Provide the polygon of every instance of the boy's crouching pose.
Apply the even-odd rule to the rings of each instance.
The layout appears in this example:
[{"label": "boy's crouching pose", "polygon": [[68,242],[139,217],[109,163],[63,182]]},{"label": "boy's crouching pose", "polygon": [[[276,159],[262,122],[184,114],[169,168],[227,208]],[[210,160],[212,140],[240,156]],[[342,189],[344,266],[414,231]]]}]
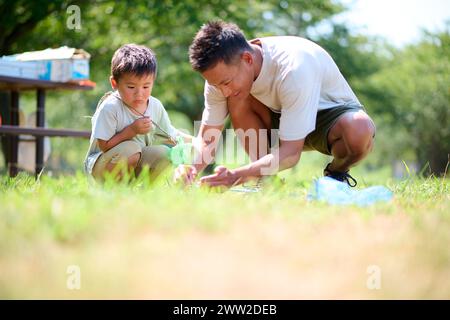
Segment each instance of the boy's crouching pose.
[{"label": "boy's crouching pose", "polygon": [[138,174],[144,166],[149,166],[152,177],[156,177],[162,170],[170,164],[169,157],[169,147],[165,145],[153,145],[155,141],[155,135],[162,135],[172,142],[180,135],[186,141],[190,141],[192,137],[179,131],[172,126],[168,115],[161,102],[157,99],[151,96],[151,94],[157,71],[157,64],[155,56],[149,48],[133,44],[123,46],[116,51],[112,59],[110,80],[112,88],[116,91],[105,94],[98,104],[97,109],[92,119],[92,131],[89,150],[85,160],[85,171],[99,181],[108,172],[116,173],[120,179],[122,172],[118,165],[124,166],[128,171]]}]

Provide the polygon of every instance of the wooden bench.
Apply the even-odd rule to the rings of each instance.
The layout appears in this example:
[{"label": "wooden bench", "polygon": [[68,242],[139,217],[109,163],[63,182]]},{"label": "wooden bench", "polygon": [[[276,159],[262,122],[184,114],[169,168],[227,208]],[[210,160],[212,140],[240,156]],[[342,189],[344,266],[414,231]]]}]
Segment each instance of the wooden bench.
[{"label": "wooden bench", "polygon": [[[74,137],[89,138],[91,132],[66,129],[55,129],[45,128],[45,96],[46,90],[56,90],[60,89],[77,90],[92,90],[96,84],[88,80],[75,83],[72,82],[66,83],[38,80],[26,79],[4,76],[0,76],[0,91],[10,91],[10,105],[9,107],[10,119],[9,123],[0,126],[0,135],[5,135],[9,136],[8,150],[7,155],[7,162],[9,175],[13,177],[17,175],[18,171],[17,165],[18,159],[18,135],[32,135],[36,137],[36,147],[35,172],[36,178],[43,169],[44,149],[44,136],[55,137]],[[36,127],[19,127],[19,102],[20,92],[26,90],[36,90],[37,110]]]},{"label": "wooden bench", "polygon": [[50,128],[30,127],[21,127],[9,125],[0,125],[0,135],[10,135],[14,136],[23,135],[32,135],[36,137],[46,137],[44,136],[53,137],[71,137],[90,138],[91,131],[86,131],[67,129],[54,129]]}]

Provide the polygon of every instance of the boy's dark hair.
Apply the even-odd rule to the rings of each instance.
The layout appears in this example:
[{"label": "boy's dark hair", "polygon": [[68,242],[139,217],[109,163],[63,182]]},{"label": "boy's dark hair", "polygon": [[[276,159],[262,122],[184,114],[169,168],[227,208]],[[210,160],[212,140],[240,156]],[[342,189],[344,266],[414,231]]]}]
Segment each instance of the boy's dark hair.
[{"label": "boy's dark hair", "polygon": [[245,51],[253,51],[242,32],[237,25],[218,20],[219,21],[210,21],[203,25],[196,35],[189,49],[189,57],[192,68],[196,71],[203,72],[214,66],[219,62],[222,61],[227,64],[232,63],[238,55]]},{"label": "boy's dark hair", "polygon": [[157,69],[157,64],[156,57],[153,51],[147,47],[135,44],[126,44],[116,50],[112,58],[111,65],[111,74],[117,82],[123,74],[130,73],[140,77],[144,75],[156,75]]}]

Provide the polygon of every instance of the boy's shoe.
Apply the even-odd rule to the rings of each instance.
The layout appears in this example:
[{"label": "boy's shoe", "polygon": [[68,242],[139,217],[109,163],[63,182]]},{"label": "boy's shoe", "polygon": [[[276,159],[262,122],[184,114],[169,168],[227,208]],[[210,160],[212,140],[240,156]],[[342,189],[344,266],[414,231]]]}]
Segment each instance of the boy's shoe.
[{"label": "boy's shoe", "polygon": [[347,172],[349,171],[343,172],[333,171],[329,170],[329,165],[330,167],[331,163],[329,163],[324,170],[324,175],[339,181],[342,182],[346,182],[350,187],[354,187],[357,185],[357,181]]}]

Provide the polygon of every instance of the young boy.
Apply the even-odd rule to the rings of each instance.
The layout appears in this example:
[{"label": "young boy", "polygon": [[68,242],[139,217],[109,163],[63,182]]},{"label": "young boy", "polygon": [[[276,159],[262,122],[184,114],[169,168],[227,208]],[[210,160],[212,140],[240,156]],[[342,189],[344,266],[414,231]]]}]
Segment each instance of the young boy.
[{"label": "young boy", "polygon": [[160,101],[150,95],[151,94],[157,71],[157,62],[154,53],[147,47],[134,44],[127,44],[118,49],[112,57],[110,82],[114,92],[107,93],[99,102],[95,113],[92,119],[92,131],[89,150],[84,163],[86,172],[96,179],[101,180],[106,172],[116,172],[121,175],[118,165],[124,165],[131,172],[138,174],[144,166],[148,166],[153,177],[157,175],[170,164],[169,157],[169,147],[162,145],[153,145],[156,136],[161,134],[173,142],[180,135],[185,141],[190,141],[192,137],[179,131],[172,126],[167,113]]}]

